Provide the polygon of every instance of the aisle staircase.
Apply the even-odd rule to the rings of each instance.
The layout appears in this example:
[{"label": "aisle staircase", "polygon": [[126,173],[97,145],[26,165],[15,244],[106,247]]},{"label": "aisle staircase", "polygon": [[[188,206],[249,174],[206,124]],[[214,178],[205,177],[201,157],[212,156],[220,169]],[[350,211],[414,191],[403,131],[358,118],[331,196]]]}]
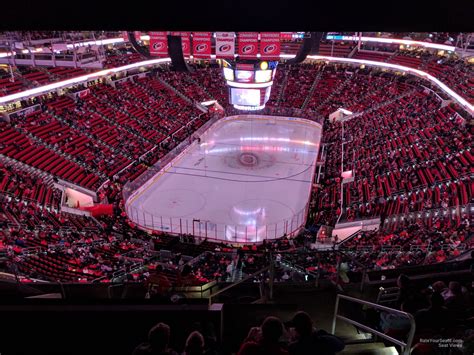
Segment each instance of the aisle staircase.
[{"label": "aisle staircase", "polygon": [[355,74],[357,74],[358,70],[357,70],[352,74],[347,76],[347,77],[343,82],[339,84],[331,94],[327,96],[327,98],[322,101],[318,106],[316,109],[316,111],[320,110],[323,107],[329,102],[344,89],[347,84],[351,81]]},{"label": "aisle staircase", "polygon": [[318,71],[316,76],[315,77],[311,87],[301,107],[302,110],[304,110],[307,106],[310,101],[311,98],[320,79],[321,79],[324,69],[319,71]]},{"label": "aisle staircase", "polygon": [[[331,334],[336,334],[337,320],[350,324],[356,328],[358,334],[349,339],[345,339],[346,348],[340,354],[398,354],[409,355],[410,353],[413,340],[416,328],[414,317],[410,314],[405,312],[361,299],[348,296],[339,293],[336,297],[336,303],[333,317]],[[407,332],[407,338],[402,340],[390,336],[365,324],[359,322],[359,320],[354,319],[354,315],[347,314],[347,310],[353,309],[362,306],[364,310],[370,308],[375,311],[387,313],[405,317],[409,320],[410,326]],[[388,346],[383,343],[382,339],[387,343],[395,344],[395,346],[390,345]],[[345,308],[345,312],[341,312],[341,308]],[[345,307],[340,306],[345,303]]]},{"label": "aisle staircase", "polygon": [[278,94],[277,102],[276,102],[275,106],[279,106],[279,105],[284,98],[284,93],[288,80],[288,70],[285,70],[284,73],[284,77],[281,84],[280,90]]}]

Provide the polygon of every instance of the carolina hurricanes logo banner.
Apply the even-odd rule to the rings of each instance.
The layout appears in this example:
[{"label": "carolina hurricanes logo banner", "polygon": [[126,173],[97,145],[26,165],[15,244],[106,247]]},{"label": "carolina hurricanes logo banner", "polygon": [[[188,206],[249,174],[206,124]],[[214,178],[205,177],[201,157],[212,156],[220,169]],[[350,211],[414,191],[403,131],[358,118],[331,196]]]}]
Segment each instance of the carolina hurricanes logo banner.
[{"label": "carolina hurricanes logo banner", "polygon": [[278,60],[280,57],[280,32],[262,32],[261,34],[260,49],[261,59],[272,60]]},{"label": "carolina hurricanes logo banner", "polygon": [[188,57],[189,57],[191,53],[190,42],[190,32],[171,32],[171,35],[176,36],[180,36],[181,38],[181,42],[182,46],[183,56]]},{"label": "carolina hurricanes logo banner", "polygon": [[235,54],[235,32],[216,32],[216,58],[229,58],[233,59]]},{"label": "carolina hurricanes logo banner", "polygon": [[168,55],[167,32],[150,32],[150,56],[167,57]]},{"label": "carolina hurricanes logo banner", "polygon": [[195,58],[199,58],[208,59],[211,57],[211,33],[209,32],[194,32],[193,35],[193,54]]},{"label": "carolina hurricanes logo banner", "polygon": [[189,57],[191,55],[190,40],[190,32],[181,32],[182,44],[182,48],[183,54],[185,57]]},{"label": "carolina hurricanes logo banner", "polygon": [[254,32],[240,32],[238,38],[239,56],[242,58],[250,58],[254,59],[257,58],[258,50],[258,33]]}]

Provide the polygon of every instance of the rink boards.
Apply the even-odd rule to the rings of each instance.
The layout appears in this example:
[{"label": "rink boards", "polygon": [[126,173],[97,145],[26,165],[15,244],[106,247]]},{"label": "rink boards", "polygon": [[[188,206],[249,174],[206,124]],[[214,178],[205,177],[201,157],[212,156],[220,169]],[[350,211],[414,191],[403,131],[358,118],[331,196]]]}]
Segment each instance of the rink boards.
[{"label": "rink boards", "polygon": [[274,239],[297,232],[305,221],[321,136],[321,125],[305,119],[251,115],[243,115],[224,118],[216,122],[201,135],[200,142],[195,141],[126,199],[126,210],[129,218],[144,229],[179,234],[191,234],[204,238],[235,242],[260,242],[264,239]]}]

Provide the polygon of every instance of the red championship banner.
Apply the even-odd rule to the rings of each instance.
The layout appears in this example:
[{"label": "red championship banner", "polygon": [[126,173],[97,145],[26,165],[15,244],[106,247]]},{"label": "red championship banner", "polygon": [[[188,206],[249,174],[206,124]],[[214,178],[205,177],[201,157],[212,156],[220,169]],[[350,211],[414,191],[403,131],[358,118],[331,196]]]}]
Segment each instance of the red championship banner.
[{"label": "red championship banner", "polygon": [[141,39],[141,31],[134,31],[134,36],[136,41],[140,41]]},{"label": "red championship banner", "polygon": [[191,54],[191,49],[190,36],[190,32],[181,32],[182,46],[183,55],[188,58]]},{"label": "red championship banner", "polygon": [[170,34],[173,36],[180,36],[181,38],[182,47],[183,55],[187,57],[189,57],[191,53],[190,42],[190,32],[171,32]]},{"label": "red championship banner", "polygon": [[168,52],[167,33],[165,32],[150,32],[150,56],[166,57],[168,56]]},{"label": "red championship banner", "polygon": [[211,32],[193,32],[193,57],[200,59],[209,59],[211,56]]},{"label": "red championship banner", "polygon": [[261,34],[260,49],[261,59],[270,60],[278,60],[280,57],[280,32],[262,32]]},{"label": "red championship banner", "polygon": [[240,32],[238,35],[238,49],[239,47],[238,53],[241,58],[249,58],[253,59],[257,58],[258,50],[258,32]]},{"label": "red championship banner", "polygon": [[122,31],[122,37],[124,41],[124,42],[128,42],[129,41],[128,36],[128,35],[127,31]]},{"label": "red championship banner", "polygon": [[227,58],[234,59],[235,51],[235,32],[216,32],[216,58]]}]

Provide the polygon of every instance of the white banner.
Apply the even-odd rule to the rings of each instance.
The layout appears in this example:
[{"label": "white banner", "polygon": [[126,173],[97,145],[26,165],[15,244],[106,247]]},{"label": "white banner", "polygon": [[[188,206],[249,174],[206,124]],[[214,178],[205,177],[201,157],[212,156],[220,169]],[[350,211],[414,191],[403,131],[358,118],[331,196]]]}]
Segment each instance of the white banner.
[{"label": "white banner", "polygon": [[235,32],[216,32],[216,58],[229,58],[233,59],[235,54]]}]

